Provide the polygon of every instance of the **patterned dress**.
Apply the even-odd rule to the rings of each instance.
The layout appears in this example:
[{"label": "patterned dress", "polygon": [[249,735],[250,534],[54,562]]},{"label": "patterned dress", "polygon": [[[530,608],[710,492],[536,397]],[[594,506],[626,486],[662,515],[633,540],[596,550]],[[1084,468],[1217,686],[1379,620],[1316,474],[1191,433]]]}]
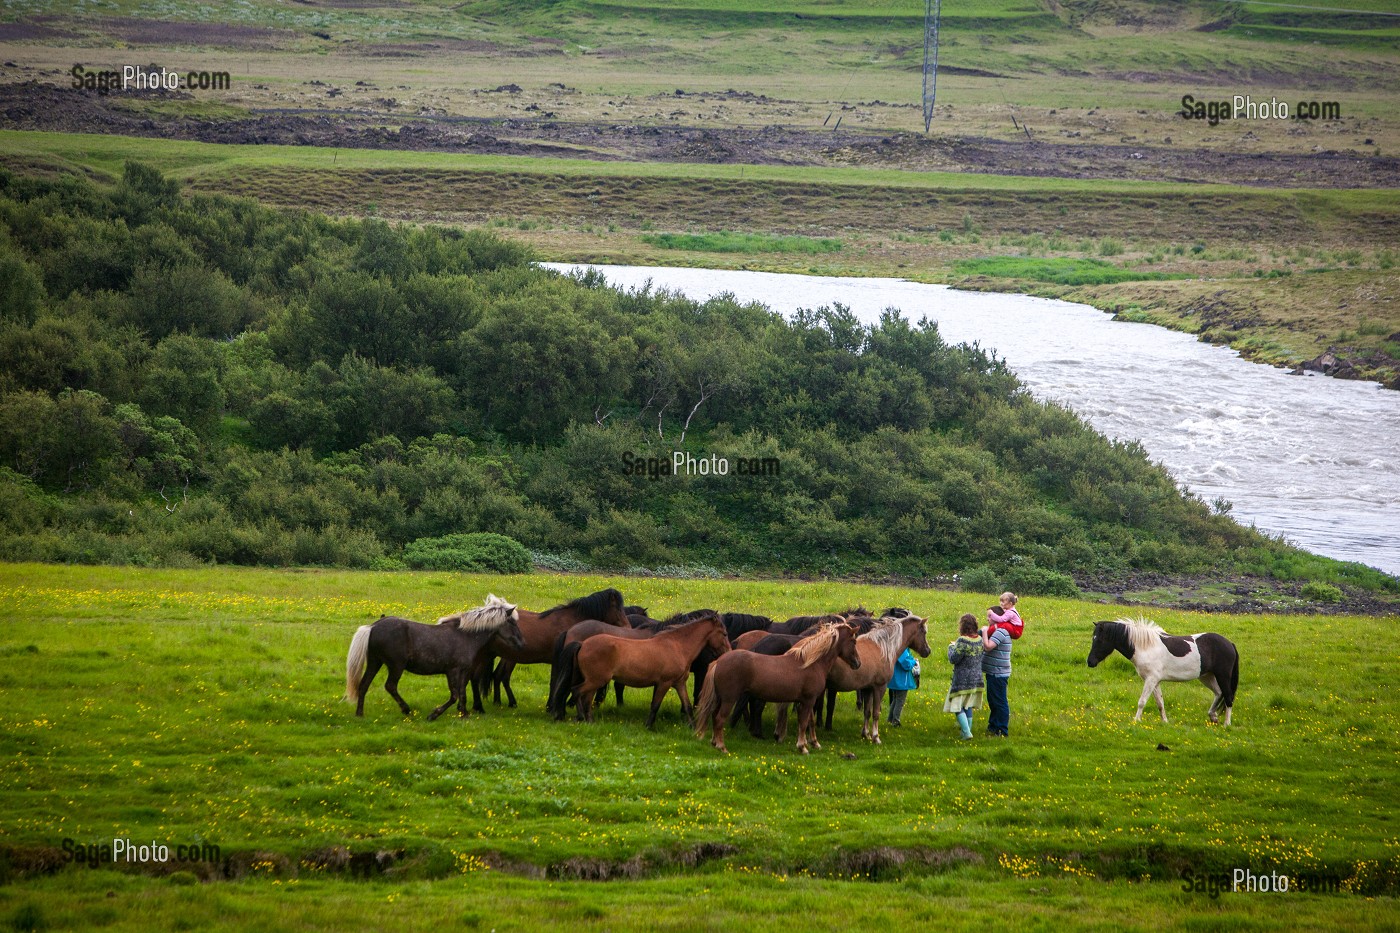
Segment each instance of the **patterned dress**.
[{"label": "patterned dress", "polygon": [[982,672],[983,647],[980,639],[974,636],[961,636],[947,647],[948,660],[954,666],[951,684],[944,703],[943,712],[951,713],[980,708],[983,703],[984,690]]}]

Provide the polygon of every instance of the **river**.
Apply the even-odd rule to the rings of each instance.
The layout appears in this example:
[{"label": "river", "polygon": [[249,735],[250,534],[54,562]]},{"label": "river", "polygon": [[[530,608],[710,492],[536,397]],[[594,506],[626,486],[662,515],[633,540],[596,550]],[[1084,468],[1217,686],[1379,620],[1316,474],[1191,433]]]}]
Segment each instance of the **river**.
[{"label": "river", "polygon": [[[647,283],[702,300],[728,291],[741,301],[758,301],[783,314],[840,302],[865,322],[875,323],[884,308],[897,308],[913,321],[929,316],[948,342],[977,342],[1003,357],[1036,396],[1065,404],[1109,437],[1137,441],[1184,486],[1209,501],[1229,500],[1234,518],[1321,554],[1400,574],[1400,394],[1369,383],[1291,374],[1241,359],[1235,351],[1198,342],[1194,337],[1151,325],[1120,322],[1090,306],[1027,296],[968,292],[894,279],[829,277],[663,267],[596,266],[611,284],[630,289]],[[545,264],[563,272],[583,266]]]}]

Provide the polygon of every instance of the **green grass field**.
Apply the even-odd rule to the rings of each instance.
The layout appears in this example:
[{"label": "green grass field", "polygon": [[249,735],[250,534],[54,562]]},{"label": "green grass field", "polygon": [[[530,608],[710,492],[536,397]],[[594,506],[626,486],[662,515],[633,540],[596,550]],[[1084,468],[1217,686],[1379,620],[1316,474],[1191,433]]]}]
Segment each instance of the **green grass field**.
[{"label": "green grass field", "polygon": [[[1395,658],[1384,651],[1357,652],[1391,622],[1367,617],[1202,616],[1165,610],[1153,616],[1170,631],[1221,630],[1241,646],[1243,679],[1231,729],[1206,724],[1207,692],[1194,683],[1165,686],[1170,723],[1130,721],[1140,684],[1124,659],[1087,670],[1088,627],[1115,610],[1088,602],[1025,599],[1028,634],[1016,647],[1011,740],[962,743],[940,706],[946,678],[940,654],[958,614],[988,606],[985,596],[847,584],[217,569],[180,571],[0,565],[0,682],[5,690],[3,806],[0,911],[18,925],[133,927],[199,927],[215,916],[228,926],[265,929],[367,925],[377,905],[422,904],[414,926],[440,919],[498,930],[567,922],[587,929],[728,927],[761,913],[771,928],[790,928],[818,913],[904,922],[952,915],[955,928],[977,922],[979,901],[1008,903],[1007,928],[1075,922],[1108,927],[1393,926],[1397,880]],[[624,708],[605,707],[596,726],[548,722],[542,710],[545,670],[522,667],[514,682],[522,705],[460,720],[403,719],[377,682],[360,721],[342,702],[344,653],[354,629],[388,611],[427,620],[498,593],[534,609],[613,583],[656,616],[702,605],[781,616],[858,604],[906,606],[930,617],[933,654],[899,728],[878,748],[863,743],[849,696],[837,707],[836,728],[813,756],[733,733],[727,758],[689,732],[672,696],[654,733],[644,730],[645,698],[634,690]],[[217,844],[242,880],[181,886],[190,881],[70,868],[53,877],[25,876],[66,839],[102,844],[114,839]],[[1334,876],[1345,894],[1276,896],[1184,894],[1180,874],[1241,868]],[[331,850],[396,853],[379,880],[358,882],[317,869]],[[442,678],[405,677],[401,692],[421,712],[446,698]],[[569,880],[603,875],[627,879],[604,885]]]}]

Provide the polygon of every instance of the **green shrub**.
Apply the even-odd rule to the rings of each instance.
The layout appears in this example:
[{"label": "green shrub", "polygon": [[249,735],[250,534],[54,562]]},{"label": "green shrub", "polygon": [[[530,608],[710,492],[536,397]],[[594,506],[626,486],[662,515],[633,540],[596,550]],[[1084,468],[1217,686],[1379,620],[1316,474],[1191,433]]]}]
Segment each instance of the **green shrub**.
[{"label": "green shrub", "polygon": [[1319,602],[1332,603],[1341,602],[1344,596],[1343,591],[1339,588],[1329,584],[1317,582],[1309,582],[1302,587],[1301,593],[1304,598]]},{"label": "green shrub", "polygon": [[961,575],[959,581],[961,589],[966,592],[987,593],[998,593],[1002,591],[1000,579],[996,573],[989,567],[983,565],[967,569]]},{"label": "green shrub", "polygon": [[1020,595],[1054,596],[1070,598],[1077,598],[1080,593],[1072,578],[1067,574],[1039,567],[1032,561],[1016,562],[1008,569],[1003,578],[1007,588]]},{"label": "green shrub", "polygon": [[428,570],[447,570],[464,572],[525,573],[531,569],[530,553],[518,542],[507,536],[491,533],[470,533],[418,539],[404,547],[403,562],[413,569]]}]

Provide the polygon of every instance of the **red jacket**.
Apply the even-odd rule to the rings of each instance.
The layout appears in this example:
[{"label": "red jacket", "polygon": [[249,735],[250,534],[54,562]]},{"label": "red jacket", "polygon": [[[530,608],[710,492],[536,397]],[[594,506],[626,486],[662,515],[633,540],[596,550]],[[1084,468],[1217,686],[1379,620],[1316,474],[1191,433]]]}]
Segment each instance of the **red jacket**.
[{"label": "red jacket", "polygon": [[999,627],[1005,630],[1013,640],[1020,638],[1023,633],[1024,623],[1014,607],[1008,609],[1003,613],[998,606],[988,610],[987,616],[988,622],[988,634],[996,628]]}]

